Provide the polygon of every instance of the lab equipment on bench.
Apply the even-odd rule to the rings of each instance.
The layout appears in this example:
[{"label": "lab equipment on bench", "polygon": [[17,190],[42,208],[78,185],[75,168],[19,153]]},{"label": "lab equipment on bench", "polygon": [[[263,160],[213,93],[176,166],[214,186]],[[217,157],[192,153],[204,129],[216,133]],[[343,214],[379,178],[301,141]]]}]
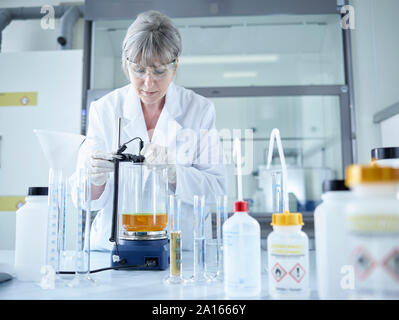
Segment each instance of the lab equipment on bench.
[{"label": "lab equipment on bench", "polygon": [[174,195],[169,195],[169,207],[170,227],[169,225],[170,233],[170,269],[169,276],[164,280],[165,284],[184,284],[185,280],[183,279],[182,272],[182,249],[181,226],[181,200],[176,198]]},{"label": "lab equipment on bench", "polygon": [[29,187],[26,199],[26,203],[16,211],[16,230],[15,253],[15,270],[17,278],[21,281],[40,281],[41,275],[41,268],[46,262],[46,235],[47,227],[48,205],[48,187]]},{"label": "lab equipment on bench", "polygon": [[223,244],[224,266],[224,290],[227,297],[253,297],[259,295],[261,290],[261,257],[260,234],[260,226],[258,222],[248,214],[248,202],[243,201],[242,186],[241,159],[241,148],[240,141],[236,138],[234,141],[234,149],[237,160],[236,163],[237,173],[237,182],[238,198],[234,205],[234,213],[223,225]]},{"label": "lab equipment on bench", "polygon": [[205,260],[206,255],[205,222],[205,195],[194,195],[193,199],[194,229],[194,249],[193,276],[188,280],[187,284],[201,285],[207,283],[211,279],[206,275]]},{"label": "lab equipment on bench", "polygon": [[227,221],[228,217],[228,199],[227,195],[218,195],[216,198],[216,225],[217,247],[217,265],[216,280],[220,281],[224,281],[224,265],[223,267],[224,262],[223,237],[223,224]]},{"label": "lab equipment on bench", "polygon": [[353,195],[345,185],[345,180],[326,180],[323,184],[323,189],[322,202],[316,209],[314,213],[314,226],[315,234],[317,282],[318,294],[321,299],[347,299],[349,291],[340,284],[344,275],[340,272],[345,270],[345,265],[347,265],[345,253],[345,247],[349,244],[344,227],[345,223],[345,210],[348,203],[351,199]]},{"label": "lab equipment on bench", "polygon": [[[167,167],[162,165],[152,165],[147,167],[144,163],[145,158],[141,154],[136,155],[123,153],[127,149],[127,144],[135,140],[140,140],[140,152],[144,146],[141,138],[136,137],[121,145],[120,140],[120,124],[121,120],[119,117],[118,126],[118,149],[114,157],[114,185],[113,204],[112,225],[110,241],[115,243],[111,255],[111,266],[116,267],[125,265],[138,270],[163,270],[169,267],[169,242],[166,228],[168,223],[167,206],[168,182]],[[121,210],[119,210],[119,200],[121,204]],[[121,190],[121,199],[119,190]]]},{"label": "lab equipment on bench", "polygon": [[301,213],[289,213],[289,207],[287,181],[288,183],[287,170],[279,130],[275,128],[271,133],[268,155],[268,168],[272,159],[274,140],[276,140],[282,168],[283,201],[283,213],[274,213],[272,216],[272,223],[273,231],[269,234],[267,239],[268,255],[268,271],[269,293],[273,298],[280,299],[306,299],[309,295],[309,248],[307,235],[301,231],[303,224]]},{"label": "lab equipment on bench", "polygon": [[355,276],[353,289],[349,298],[360,299],[399,299],[399,203],[397,196],[399,184],[399,169],[391,167],[381,167],[375,164],[369,165],[352,165],[346,168],[346,185],[352,190],[354,197],[348,202],[346,210],[346,227],[348,239],[347,264],[353,267]]},{"label": "lab equipment on bench", "polygon": [[66,285],[59,273],[60,269],[61,253],[65,248],[65,235],[66,204],[68,197],[68,193],[66,186],[68,178],[65,169],[73,156],[77,154],[79,148],[86,137],[80,135],[62,132],[43,130],[34,130],[39,141],[45,156],[50,166],[49,173],[48,196],[48,217],[47,221],[46,262],[41,271],[43,275],[41,279],[41,284],[42,288],[47,289]]},{"label": "lab equipment on bench", "polygon": [[283,205],[283,190],[284,184],[283,186],[282,172],[280,171],[273,171],[271,172],[272,180],[272,187],[273,207],[273,212],[275,213],[279,213],[284,212]]},{"label": "lab equipment on bench", "polygon": [[80,168],[77,172],[75,182],[70,181],[69,187],[75,188],[76,199],[74,204],[76,209],[73,211],[74,217],[74,261],[74,267],[75,275],[71,282],[67,283],[69,287],[82,287],[94,285],[96,282],[90,275],[90,241],[91,219],[91,185],[90,172],[88,168]]}]

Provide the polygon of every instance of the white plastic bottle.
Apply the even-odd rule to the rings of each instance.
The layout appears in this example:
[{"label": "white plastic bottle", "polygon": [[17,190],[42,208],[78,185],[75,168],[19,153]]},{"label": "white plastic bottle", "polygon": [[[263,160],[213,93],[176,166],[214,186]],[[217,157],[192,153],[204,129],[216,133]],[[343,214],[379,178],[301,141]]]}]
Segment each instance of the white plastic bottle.
[{"label": "white plastic bottle", "polygon": [[47,195],[48,191],[48,187],[30,187],[28,191],[28,196],[25,198],[26,202],[21,208],[16,211],[16,233],[15,256],[15,271],[18,279],[22,281],[40,281],[41,277],[41,267],[46,264],[46,245],[47,225],[48,203],[48,199]]},{"label": "white plastic bottle", "polygon": [[293,213],[286,212],[282,213],[275,213],[272,217],[272,222],[273,230],[269,235],[267,239],[268,257],[268,271],[269,293],[273,299],[305,299],[309,297],[309,266],[308,237],[301,229],[303,225],[302,214],[298,213]]},{"label": "white plastic bottle", "polygon": [[346,229],[348,233],[348,263],[354,267],[354,289],[350,297],[356,299],[399,299],[399,201],[397,195],[399,184],[399,170],[391,167],[380,167],[375,164],[370,166],[351,165],[347,168],[346,177],[347,184],[353,192],[354,198],[348,205],[346,212]]},{"label": "white plastic bottle", "polygon": [[348,296],[348,289],[343,282],[345,275],[348,271],[345,253],[345,248],[348,242],[344,228],[345,220],[345,210],[348,202],[352,199],[353,195],[345,185],[345,180],[328,180],[323,183],[323,189],[322,202],[316,209],[314,213],[315,244],[316,248],[316,258],[317,284],[318,294],[321,299],[346,299]]},{"label": "white plastic bottle", "polygon": [[224,261],[224,287],[226,296],[230,298],[247,297],[254,297],[260,294],[261,290],[261,258],[260,235],[260,225],[255,219],[248,215],[248,203],[243,201],[236,201],[234,207],[234,215],[228,219],[223,225],[223,239]]}]

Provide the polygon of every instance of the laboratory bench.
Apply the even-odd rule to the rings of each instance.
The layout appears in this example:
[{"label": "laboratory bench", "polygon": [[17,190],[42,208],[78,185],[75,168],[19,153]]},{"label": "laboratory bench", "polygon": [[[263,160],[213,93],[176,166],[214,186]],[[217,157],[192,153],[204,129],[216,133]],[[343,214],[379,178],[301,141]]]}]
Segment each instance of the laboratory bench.
[{"label": "laboratory bench", "polygon": [[[62,287],[53,289],[42,289],[36,282],[23,282],[15,278],[0,284],[0,300],[222,300],[226,299],[222,282],[214,282],[204,285],[165,285],[162,280],[169,275],[169,269],[161,271],[115,270],[104,271],[91,274],[97,283],[91,287],[79,288]],[[272,298],[268,295],[267,251],[262,250],[262,290],[260,296],[255,298],[242,298],[242,300],[268,300]],[[316,287],[315,250],[309,250],[310,285],[311,293],[309,297],[310,301],[318,298]],[[110,263],[110,253],[92,251],[91,256],[91,270],[108,267]],[[12,268],[14,260],[14,251],[2,250],[0,254],[0,272]],[[183,251],[183,276],[188,279],[193,273],[193,251]],[[73,276],[64,276],[68,278]]]}]

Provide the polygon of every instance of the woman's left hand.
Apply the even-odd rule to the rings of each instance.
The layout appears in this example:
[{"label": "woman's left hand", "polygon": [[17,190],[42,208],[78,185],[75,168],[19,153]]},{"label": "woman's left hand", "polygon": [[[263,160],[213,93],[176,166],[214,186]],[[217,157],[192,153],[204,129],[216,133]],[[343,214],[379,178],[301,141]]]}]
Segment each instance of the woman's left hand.
[{"label": "woman's left hand", "polygon": [[150,167],[153,166],[160,166],[164,165],[168,167],[168,182],[174,184],[176,183],[176,164],[174,159],[171,154],[168,153],[167,147],[152,143],[148,143],[150,144],[145,145],[141,151],[141,155],[143,155],[145,159],[144,163]]}]

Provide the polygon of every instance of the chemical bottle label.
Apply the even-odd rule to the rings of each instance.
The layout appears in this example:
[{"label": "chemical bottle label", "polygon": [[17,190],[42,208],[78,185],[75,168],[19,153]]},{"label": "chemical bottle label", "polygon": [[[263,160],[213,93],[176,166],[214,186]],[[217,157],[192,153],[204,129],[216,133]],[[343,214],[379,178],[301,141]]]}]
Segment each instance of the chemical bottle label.
[{"label": "chemical bottle label", "polygon": [[308,257],[307,248],[302,244],[282,244],[276,243],[270,245],[268,254],[269,278],[269,286],[271,293],[284,294],[290,294],[290,295],[303,293],[308,290],[309,281],[308,268]]},{"label": "chemical bottle label", "polygon": [[347,220],[349,245],[346,254],[348,264],[353,266],[355,273],[355,291],[354,298],[399,298],[399,215],[385,215],[381,214],[369,215],[357,215],[349,216]]}]

